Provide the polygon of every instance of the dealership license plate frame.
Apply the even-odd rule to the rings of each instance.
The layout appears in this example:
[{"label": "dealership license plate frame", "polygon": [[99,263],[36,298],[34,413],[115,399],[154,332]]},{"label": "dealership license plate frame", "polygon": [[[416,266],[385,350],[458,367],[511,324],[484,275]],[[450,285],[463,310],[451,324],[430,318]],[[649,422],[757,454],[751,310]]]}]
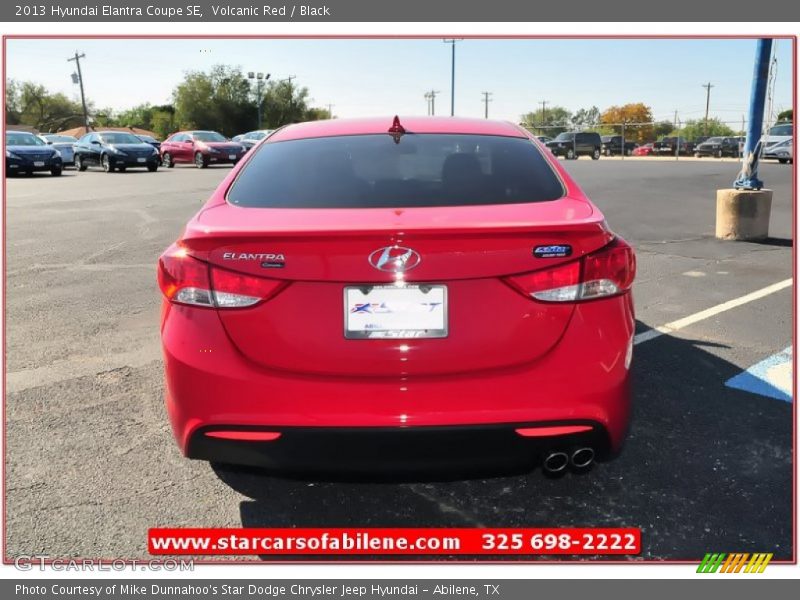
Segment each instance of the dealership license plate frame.
[{"label": "dealership license plate frame", "polygon": [[[449,302],[447,286],[442,284],[405,284],[401,286],[390,284],[388,285],[363,285],[345,286],[343,292],[343,301],[344,317],[343,321],[344,337],[348,339],[410,339],[433,338],[445,338],[449,336],[448,315]],[[351,327],[350,310],[352,306],[350,294],[361,294],[362,298],[354,296],[358,299],[371,299],[375,300],[386,299],[392,296],[410,295],[409,292],[416,292],[429,293],[435,291],[441,294],[442,303],[441,322],[432,327],[416,327],[412,325],[401,328],[387,328],[359,329]],[[434,300],[439,296],[431,296]]]}]

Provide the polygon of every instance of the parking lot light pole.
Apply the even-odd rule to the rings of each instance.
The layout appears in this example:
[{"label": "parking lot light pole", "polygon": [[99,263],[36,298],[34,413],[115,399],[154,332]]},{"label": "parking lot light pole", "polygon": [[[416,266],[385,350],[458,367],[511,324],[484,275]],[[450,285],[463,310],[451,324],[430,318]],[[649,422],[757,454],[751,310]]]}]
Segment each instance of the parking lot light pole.
[{"label": "parking lot light pole", "polygon": [[256,73],[254,72],[248,72],[248,80],[256,80],[256,94],[257,100],[258,120],[257,129],[261,129],[262,125],[262,115],[263,95],[263,91],[267,80],[270,80],[270,73],[265,74],[261,72]]},{"label": "parking lot light pole", "polygon": [[734,184],[735,189],[760,190],[763,186],[763,182],[758,179],[758,169],[764,111],[768,81],[770,57],[772,48],[772,39],[760,39],[757,44],[756,55],[751,92],[747,130],[744,149],[742,170]]},{"label": "parking lot light pole", "polygon": [[763,183],[758,177],[759,155],[761,151],[761,139],[772,43],[772,39],[759,39],[757,43],[755,64],[753,74],[747,131],[740,174],[734,183],[732,189],[717,189],[716,208],[716,237],[721,239],[746,241],[767,239],[768,234],[772,200],[772,190],[763,189]]}]

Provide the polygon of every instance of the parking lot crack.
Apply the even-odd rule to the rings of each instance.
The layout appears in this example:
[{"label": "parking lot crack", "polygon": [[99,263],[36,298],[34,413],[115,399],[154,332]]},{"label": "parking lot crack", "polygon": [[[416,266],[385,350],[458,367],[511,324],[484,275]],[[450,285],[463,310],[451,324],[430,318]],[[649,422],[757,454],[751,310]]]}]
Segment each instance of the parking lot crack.
[{"label": "parking lot crack", "polygon": [[462,510],[431,494],[421,485],[412,485],[408,488],[414,493],[426,500],[436,505],[437,509],[444,514],[452,514],[457,516],[472,526],[482,528],[486,528],[485,524],[473,515]]}]

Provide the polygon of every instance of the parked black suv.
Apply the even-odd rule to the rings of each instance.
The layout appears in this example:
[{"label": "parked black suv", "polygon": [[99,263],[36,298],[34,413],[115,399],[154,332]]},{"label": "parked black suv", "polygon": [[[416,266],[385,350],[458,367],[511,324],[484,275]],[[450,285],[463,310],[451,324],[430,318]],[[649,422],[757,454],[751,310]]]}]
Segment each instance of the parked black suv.
[{"label": "parked black suv", "polygon": [[[601,150],[604,155],[607,156],[617,155],[622,153],[622,135],[616,135],[614,136],[603,136],[601,139],[602,143]],[[626,156],[631,156],[637,145],[634,141],[626,139],[624,145],[624,152]]]},{"label": "parked black suv", "polygon": [[689,155],[693,149],[693,145],[686,139],[679,137],[665,137],[654,144],[654,153],[660,155],[675,155],[679,146],[679,155]]},{"label": "parked black suv", "polygon": [[711,137],[702,143],[696,146],[694,153],[695,157],[710,156],[721,158],[724,156],[738,157],[740,152],[740,138],[736,137]]},{"label": "parked black suv", "polygon": [[565,132],[560,134],[553,140],[546,144],[549,149],[557,156],[563,156],[567,159],[576,159],[582,155],[591,156],[593,160],[600,159],[602,143],[599,133],[589,132]]}]

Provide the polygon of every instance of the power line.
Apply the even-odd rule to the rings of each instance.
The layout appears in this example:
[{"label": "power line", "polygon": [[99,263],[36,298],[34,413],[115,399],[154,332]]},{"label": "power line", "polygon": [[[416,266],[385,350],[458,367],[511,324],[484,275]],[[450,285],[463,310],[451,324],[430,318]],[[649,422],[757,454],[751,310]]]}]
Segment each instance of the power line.
[{"label": "power line", "polygon": [[490,96],[494,95],[490,92],[484,91],[480,93],[483,95],[483,100],[485,107],[485,118],[488,119],[489,117],[488,108],[489,102],[491,102]]}]

